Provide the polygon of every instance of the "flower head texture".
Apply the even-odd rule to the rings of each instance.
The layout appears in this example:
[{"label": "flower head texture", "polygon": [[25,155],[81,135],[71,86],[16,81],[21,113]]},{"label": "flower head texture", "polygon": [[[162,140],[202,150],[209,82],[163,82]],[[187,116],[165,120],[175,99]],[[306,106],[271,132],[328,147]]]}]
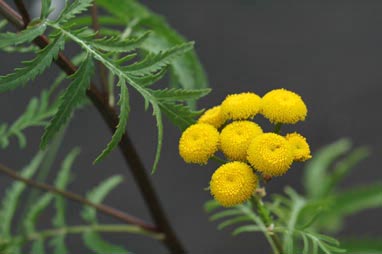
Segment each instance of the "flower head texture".
[{"label": "flower head texture", "polygon": [[236,161],[227,163],[221,166],[216,170],[212,176],[210,183],[210,189],[211,193],[214,197],[221,205],[225,207],[229,207],[237,205],[242,203],[248,200],[254,192],[256,188],[258,183],[258,179],[256,175],[253,171],[250,166],[245,163]]},{"label": "flower head texture", "polygon": [[191,163],[206,164],[209,158],[213,156],[218,149],[219,139],[219,133],[216,128],[211,125],[202,123],[198,123],[190,126],[183,132],[179,142],[179,153],[186,163]]},{"label": "flower head texture", "polygon": [[256,170],[260,172],[265,176],[278,176],[282,175],[286,173],[290,167],[293,161],[293,155],[291,146],[287,140],[282,136],[272,133],[266,133],[255,137],[249,146],[247,153],[247,158],[249,162]]},{"label": "flower head texture", "polygon": [[235,121],[225,126],[221,132],[220,137],[220,147],[223,152],[228,159],[232,160],[236,160],[245,161],[247,156],[247,150],[250,143],[255,137],[263,133],[261,127],[255,123],[250,121]]},{"label": "flower head texture", "polygon": [[211,108],[204,112],[204,114],[198,119],[198,123],[204,123],[209,124],[215,127],[215,128],[219,128],[225,123],[226,119],[221,112],[221,106],[216,106],[212,108]]},{"label": "flower head texture", "polygon": [[308,142],[307,144],[306,138],[301,135],[297,133],[290,133],[292,134],[287,134],[286,138],[289,143],[290,143],[295,161],[305,161],[311,158],[310,148]]},{"label": "flower head texture", "polygon": [[253,117],[260,112],[261,98],[254,93],[249,93],[244,93],[228,95],[221,105],[221,109],[223,114],[227,119],[238,120],[245,120]]},{"label": "flower head texture", "polygon": [[277,89],[269,92],[263,96],[261,106],[261,111],[263,115],[273,123],[293,124],[299,121],[305,120],[307,113],[307,108],[304,102],[301,97],[297,94],[293,92],[283,89]]}]

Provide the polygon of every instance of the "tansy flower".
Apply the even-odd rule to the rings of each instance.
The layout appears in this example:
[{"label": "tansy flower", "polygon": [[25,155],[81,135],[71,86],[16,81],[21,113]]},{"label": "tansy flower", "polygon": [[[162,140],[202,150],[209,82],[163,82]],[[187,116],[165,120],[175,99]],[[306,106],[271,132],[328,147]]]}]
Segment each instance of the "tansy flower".
[{"label": "tansy flower", "polygon": [[291,145],[294,158],[295,161],[305,161],[311,158],[310,149],[309,145],[306,140],[306,138],[297,133],[290,133],[292,134],[287,134],[286,138],[287,140],[290,144]]},{"label": "tansy flower", "polygon": [[215,127],[215,128],[219,128],[225,123],[226,119],[221,112],[221,106],[216,106],[212,108],[205,111],[203,115],[198,119],[198,123],[204,123],[209,124]]},{"label": "tansy flower", "polygon": [[261,127],[255,123],[250,121],[236,121],[227,125],[222,131],[220,135],[220,147],[223,152],[228,159],[233,160],[239,160],[243,161],[246,160],[247,152],[248,147],[251,141],[257,136],[263,133]]},{"label": "tansy flower", "polygon": [[261,104],[261,111],[263,115],[273,123],[293,124],[299,121],[305,120],[307,113],[307,108],[304,102],[300,96],[293,92],[283,89],[277,89],[269,92],[263,96]]},{"label": "tansy flower", "polygon": [[250,166],[242,162],[236,162],[227,163],[221,166],[216,170],[212,176],[210,183],[210,189],[211,193],[214,197],[221,205],[225,207],[229,207],[237,205],[242,203],[248,200],[254,192],[257,186],[258,180],[257,176],[254,173]]},{"label": "tansy flower", "polygon": [[216,128],[211,125],[202,123],[198,123],[190,126],[183,132],[179,142],[179,153],[186,163],[191,163],[206,164],[209,158],[213,156],[218,149],[219,137],[219,133]]},{"label": "tansy flower", "polygon": [[221,109],[224,116],[228,119],[239,120],[243,120],[247,119],[252,118],[260,111],[261,98],[254,93],[248,93],[244,93],[228,95],[221,105]]},{"label": "tansy flower", "polygon": [[293,155],[291,146],[287,140],[283,137],[277,134],[273,133],[266,133],[260,135],[253,139],[253,140],[249,146],[247,153],[247,158],[249,162],[254,168],[260,172],[265,176],[278,176],[282,175],[287,172],[291,165],[293,161]]}]

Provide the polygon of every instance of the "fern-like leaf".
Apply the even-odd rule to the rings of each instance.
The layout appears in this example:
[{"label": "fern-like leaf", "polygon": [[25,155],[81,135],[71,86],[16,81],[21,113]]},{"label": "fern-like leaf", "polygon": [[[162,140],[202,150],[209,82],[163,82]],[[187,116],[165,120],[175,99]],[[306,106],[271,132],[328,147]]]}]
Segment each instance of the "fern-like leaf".
[{"label": "fern-like leaf", "polygon": [[50,96],[48,92],[44,90],[41,94],[40,98],[32,98],[27,106],[25,111],[9,128],[6,124],[0,125],[0,147],[5,148],[10,144],[10,138],[14,136],[18,138],[20,148],[24,148],[26,145],[26,138],[23,132],[26,128],[38,126],[46,126],[47,120],[55,114],[57,110],[57,103],[49,104]]},{"label": "fern-like leaf", "polygon": [[[106,0],[96,0],[97,4],[107,9],[111,13],[118,18],[118,24],[122,24],[128,27],[132,22],[133,24],[135,19],[140,21],[134,27],[134,31],[141,33],[148,30],[152,30],[153,31],[143,45],[144,49],[156,54],[165,49],[184,43],[186,40],[169,25],[163,17],[156,14],[137,1],[133,0],[116,0],[112,1]],[[182,87],[186,89],[193,89],[204,88],[208,86],[206,75],[195,51],[190,51],[171,62],[171,72],[175,80],[174,85],[177,87]]]},{"label": "fern-like leaf", "polygon": [[130,253],[126,250],[121,246],[115,245],[107,242],[102,239],[99,234],[95,232],[90,231],[83,234],[84,243],[88,248],[96,253],[101,254],[109,253],[118,254],[125,254]]},{"label": "fern-like leaf", "polygon": [[[83,236],[84,242],[87,247],[97,253],[127,253],[129,252],[122,247],[107,242],[103,240],[99,234],[95,232],[86,232]],[[123,180],[122,176],[117,175],[111,177],[104,181],[87,194],[88,199],[95,203],[99,203],[115,188],[120,184]],[[83,219],[87,221],[92,224],[97,224],[96,210],[93,208],[87,206],[83,208],[82,215]]]},{"label": "fern-like leaf", "polygon": [[120,88],[120,99],[118,103],[120,107],[119,123],[118,124],[116,128],[115,132],[112,137],[112,139],[107,146],[102,152],[95,160],[95,164],[96,163],[100,161],[104,158],[118,145],[124,134],[126,129],[129,112],[130,111],[129,98],[128,90],[126,86],[125,80],[121,80],[117,83]]},{"label": "fern-like leaf", "polygon": [[192,124],[195,123],[195,118],[200,115],[203,111],[195,111],[191,110],[188,106],[182,104],[178,104],[170,102],[160,102],[160,107],[173,124],[183,130],[185,129]]},{"label": "fern-like leaf", "polygon": [[162,101],[178,101],[195,100],[200,98],[210,93],[211,89],[197,89],[189,90],[183,89],[174,88],[170,89],[156,90],[151,90],[152,94],[158,99]]},{"label": "fern-like leaf", "polygon": [[47,27],[46,24],[37,24],[22,31],[18,33],[1,33],[0,36],[0,48],[5,48],[5,47],[18,45],[24,43],[30,42],[36,38],[44,33]]},{"label": "fern-like leaf", "polygon": [[65,42],[64,36],[61,33],[53,42],[46,47],[39,51],[36,58],[32,59],[34,60],[24,62],[24,67],[16,69],[14,72],[8,75],[0,77],[0,93],[15,89],[20,86],[33,79],[40,74],[47,68],[51,65],[52,60],[58,55],[59,51],[63,49]]},{"label": "fern-like leaf", "polygon": [[132,75],[138,76],[142,76],[149,75],[156,72],[160,70],[169,64],[172,60],[181,55],[193,49],[194,42],[185,43],[174,47],[165,51],[160,52],[157,54],[148,54],[143,60],[124,68],[125,71]]},{"label": "fern-like leaf", "polygon": [[[0,212],[0,222],[1,220],[0,229],[0,235],[7,237],[11,236],[11,226],[14,215],[19,203],[21,194],[22,194],[26,187],[25,183],[19,182],[15,182],[6,192],[5,196],[3,200]],[[45,153],[46,152],[40,151],[33,159],[30,164],[21,171],[20,175],[26,178],[33,176],[38,169],[44,157]]]},{"label": "fern-like leaf", "polygon": [[51,8],[51,0],[42,0],[41,3],[41,13],[40,18],[41,20],[45,20],[49,15],[51,11],[50,6]]},{"label": "fern-like leaf", "polygon": [[122,40],[118,37],[107,37],[100,39],[93,40],[89,41],[89,44],[98,49],[101,50],[108,52],[129,52],[134,50],[141,46],[141,45],[147,38],[149,34],[148,32],[136,38],[130,39],[126,39]]},{"label": "fern-like leaf", "polygon": [[[123,177],[119,175],[115,175],[105,180],[87,194],[87,198],[93,202],[98,203],[102,202],[105,197],[123,181]],[[93,208],[86,206],[83,208],[82,215],[83,219],[91,223],[95,223],[97,222],[96,215],[96,210]]]},{"label": "fern-like leaf", "polygon": [[76,15],[80,14],[88,9],[92,4],[93,0],[74,0],[70,5],[69,1],[66,1],[66,6],[62,12],[61,13],[59,17],[56,21],[58,23],[64,23],[75,17]]},{"label": "fern-like leaf", "polygon": [[59,104],[57,112],[49,124],[46,128],[45,132],[42,137],[41,143],[41,147],[44,148],[60,129],[67,122],[75,108],[82,103],[83,98],[86,96],[86,91],[90,84],[90,82],[94,69],[93,60],[89,57],[87,57],[76,72],[71,76],[73,80],[63,94],[59,97]]},{"label": "fern-like leaf", "polygon": [[[60,189],[65,190],[68,184],[69,184],[70,176],[71,169],[74,162],[80,151],[77,147],[68,154],[62,163],[61,168],[56,178],[55,182],[55,186]],[[58,228],[62,227],[62,228],[66,226],[65,216],[66,208],[66,202],[64,198],[60,196],[55,196],[55,204],[56,214],[53,220],[53,225]],[[68,253],[68,251],[65,242],[65,235],[58,235],[51,240],[51,244],[54,250],[54,254],[64,254]]]}]

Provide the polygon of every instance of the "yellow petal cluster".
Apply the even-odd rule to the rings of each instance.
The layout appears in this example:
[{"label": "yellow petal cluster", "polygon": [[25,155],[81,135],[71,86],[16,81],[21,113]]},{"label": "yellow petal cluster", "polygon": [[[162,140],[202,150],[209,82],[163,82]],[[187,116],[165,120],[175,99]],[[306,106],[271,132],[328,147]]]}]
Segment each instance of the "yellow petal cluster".
[{"label": "yellow petal cluster", "polygon": [[209,158],[213,156],[218,149],[219,139],[219,133],[216,128],[211,125],[202,123],[198,123],[193,125],[192,125],[185,130],[182,135],[179,142],[179,152],[181,157],[183,158],[185,162],[190,163],[206,164]]},{"label": "yellow petal cluster", "polygon": [[242,203],[248,200],[254,192],[257,186],[258,180],[257,176],[254,173],[250,166],[245,163],[241,162],[231,162],[225,164],[221,166],[216,170],[212,176],[210,183],[210,189],[211,193],[214,197],[221,205],[225,207],[229,207],[237,205]]},{"label": "yellow petal cluster", "polygon": [[293,124],[299,121],[305,120],[307,113],[307,108],[304,102],[301,97],[297,94],[293,92],[289,91],[285,89],[277,89],[269,92],[263,96],[261,104],[261,113],[268,119],[273,123]]},{"label": "yellow petal cluster", "polygon": [[[206,164],[211,157],[220,149],[228,161],[214,172],[210,181],[210,190],[212,195],[222,206],[229,207],[240,204],[251,198],[258,185],[258,175],[262,174],[265,179],[283,175],[288,171],[294,161],[305,161],[311,158],[309,145],[304,137],[297,133],[291,133],[284,136],[278,134],[283,124],[293,124],[306,118],[307,114],[307,108],[301,97],[295,93],[284,89],[277,89],[266,93],[261,99],[257,94],[248,92],[228,95],[220,105],[209,109],[198,119],[197,124],[192,125],[183,132],[179,142],[179,153],[186,163]],[[259,112],[275,126],[273,133],[264,133],[262,128],[252,120]]]},{"label": "yellow petal cluster", "polygon": [[198,123],[204,123],[209,124],[213,126],[218,129],[219,128],[226,122],[226,119],[221,112],[221,106],[216,106],[214,107],[209,109],[205,111],[203,115],[198,119]]},{"label": "yellow petal cluster", "polygon": [[247,156],[247,150],[250,143],[255,137],[263,133],[261,127],[257,124],[251,121],[235,121],[225,126],[220,135],[220,147],[225,156],[231,160],[245,161]]},{"label": "yellow petal cluster", "polygon": [[300,161],[302,162],[312,158],[309,145],[306,140],[306,138],[301,135],[297,133],[291,133],[286,135],[286,139],[290,144],[292,149],[293,155],[295,161]]},{"label": "yellow petal cluster", "polygon": [[290,167],[293,161],[293,155],[291,146],[287,140],[283,136],[273,133],[265,133],[260,135],[253,139],[253,140],[249,146],[247,153],[247,157],[248,161],[256,170],[260,172],[265,176],[280,176],[286,173]]},{"label": "yellow petal cluster", "polygon": [[252,118],[260,112],[261,98],[257,94],[248,92],[246,93],[234,94],[228,95],[221,105],[222,114],[228,119],[237,120],[244,120]]}]

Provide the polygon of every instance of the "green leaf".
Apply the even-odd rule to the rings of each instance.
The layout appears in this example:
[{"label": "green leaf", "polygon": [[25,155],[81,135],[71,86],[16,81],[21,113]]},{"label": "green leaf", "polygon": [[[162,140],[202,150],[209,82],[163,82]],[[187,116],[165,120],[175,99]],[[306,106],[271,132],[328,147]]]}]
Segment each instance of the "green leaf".
[{"label": "green leaf", "polygon": [[39,240],[33,242],[31,250],[31,254],[44,254],[45,252],[44,244],[44,240],[43,239],[39,239]]},{"label": "green leaf", "polygon": [[303,182],[308,196],[314,198],[320,198],[323,194],[323,185],[317,183],[317,179],[326,179],[330,165],[340,156],[344,154],[351,149],[351,142],[345,138],[323,148],[314,155],[312,159],[308,162],[304,171],[304,180]]},{"label": "green leaf", "polygon": [[[98,204],[99,203],[115,188],[123,181],[123,177],[118,175],[109,178],[105,180],[91,191],[87,194],[87,198],[91,201]],[[97,222],[96,215],[96,210],[93,208],[86,206],[83,208],[82,215],[83,219],[91,223],[95,223]]]},{"label": "green leaf", "polygon": [[72,2],[74,3],[69,4],[69,1],[66,1],[66,6],[62,12],[59,17],[56,21],[58,23],[64,23],[75,17],[76,15],[80,14],[88,9],[92,4],[93,0],[76,0]]},{"label": "green leaf", "polygon": [[121,90],[120,99],[118,103],[120,107],[119,123],[118,124],[116,128],[115,132],[112,137],[112,139],[107,146],[105,150],[103,150],[101,154],[95,159],[94,163],[96,163],[100,161],[104,158],[118,145],[124,134],[126,129],[129,112],[130,111],[129,98],[128,90],[126,86],[125,80],[121,80],[117,83]]},{"label": "green leaf", "polygon": [[4,26],[5,28],[8,23],[8,21],[4,19],[5,20],[1,20],[0,23],[0,30],[4,28]]},{"label": "green leaf", "polygon": [[130,253],[122,247],[107,242],[102,239],[99,234],[95,232],[90,231],[83,234],[83,236],[84,242],[87,247],[96,253],[103,254],[108,253],[119,254],[126,253]]},{"label": "green leaf", "polygon": [[160,108],[157,104],[152,102],[153,109],[153,113],[156,119],[157,125],[157,132],[158,140],[157,144],[156,153],[154,161],[152,170],[152,174],[154,174],[156,171],[159,161],[161,153],[163,138],[163,127],[162,114]]},{"label": "green leaf", "polygon": [[357,149],[356,149],[351,153],[344,159],[337,163],[337,164],[332,173],[325,180],[324,178],[323,188],[323,192],[327,195],[337,186],[340,181],[344,179],[355,166],[360,162],[368,157],[370,153],[368,148],[362,147]]},{"label": "green leaf", "polygon": [[213,200],[210,200],[206,202],[205,202],[204,206],[204,210],[208,213],[210,213],[214,211],[219,208],[221,208],[221,206],[216,200],[212,199]]},{"label": "green leaf", "polygon": [[237,235],[242,234],[240,233],[255,232],[261,232],[263,231],[261,227],[254,225],[244,225],[246,226],[242,226],[234,230],[232,234],[236,236]]},{"label": "green leaf", "polygon": [[16,121],[10,126],[4,125],[0,126],[0,147],[5,148],[9,145],[11,137],[16,136],[18,139],[20,148],[24,148],[26,145],[26,140],[25,136],[22,132],[27,128],[37,126],[44,126],[47,124],[47,120],[56,113],[58,104],[55,102],[49,105],[50,96],[48,92],[44,90],[41,94],[39,98],[33,97],[28,104],[24,113],[22,113]]},{"label": "green leaf", "polygon": [[[152,30],[153,31],[143,45],[144,48],[150,52],[157,53],[168,48],[184,43],[186,40],[172,28],[170,26],[163,17],[157,15],[141,4],[137,1],[133,0],[97,0],[96,2],[117,17],[127,26],[134,24],[134,30],[141,33],[148,30]],[[193,89],[204,88],[208,86],[206,75],[195,51],[190,51],[175,59],[171,64],[171,71],[177,83],[175,84],[187,89]]]},{"label": "green leaf", "polygon": [[31,234],[35,232],[36,231],[35,227],[38,218],[41,214],[48,206],[52,200],[53,199],[53,195],[51,193],[47,193],[41,196],[31,207],[30,207],[23,220],[24,227],[25,231],[27,234]]},{"label": "green leaf", "polygon": [[24,62],[24,67],[16,69],[14,72],[5,76],[0,76],[0,93],[12,90],[24,84],[30,80],[32,80],[50,66],[53,59],[58,55],[59,51],[63,49],[65,42],[64,36],[61,35],[46,47],[39,51],[38,55],[33,60]]},{"label": "green leaf", "polygon": [[163,101],[178,101],[195,100],[200,98],[210,93],[211,89],[200,89],[188,90],[175,88],[167,89],[168,88],[161,90],[150,90],[152,93],[158,100]]},{"label": "green leaf", "polygon": [[[55,187],[62,190],[65,190],[70,180],[70,173],[74,162],[80,152],[80,148],[74,148],[65,158],[62,163],[58,174],[55,180]],[[53,219],[53,225],[58,228],[62,227],[62,228],[66,226],[65,216],[66,210],[66,201],[64,197],[60,196],[55,196],[55,205],[56,213]],[[65,234],[62,235],[58,235],[53,238],[50,243],[53,247],[54,254],[64,254],[69,253],[65,243]]]},{"label": "green leaf", "polygon": [[[21,194],[22,194],[26,187],[26,185],[22,182],[14,182],[11,187],[7,190],[3,199],[1,208],[0,213],[0,222],[1,220],[0,229],[0,235],[8,238],[11,234],[11,228],[13,218],[19,203]],[[32,177],[38,169],[44,157],[45,153],[46,152],[40,151],[26,167],[21,171],[20,175],[26,178]]]},{"label": "green leaf", "polygon": [[42,0],[41,3],[42,7],[41,5],[41,13],[40,18],[41,20],[45,20],[49,15],[51,11],[50,9],[51,5],[51,0]]},{"label": "green leaf", "polygon": [[157,57],[153,56],[135,64],[122,68],[115,60],[109,58],[110,54],[103,54],[87,44],[82,38],[73,33],[68,29],[57,24],[49,23],[49,26],[63,33],[68,37],[80,45],[80,46],[97,60],[101,62],[109,69],[112,74],[117,76],[119,79],[123,79],[141,94],[145,101],[145,105],[151,104],[153,110],[153,114],[156,118],[158,134],[158,141],[155,158],[152,171],[154,173],[157,167],[160,156],[163,138],[163,125],[161,108],[166,108],[167,112],[171,114],[182,113],[183,115],[179,118],[176,116],[172,115],[172,118],[175,122],[189,120],[191,113],[190,111],[181,106],[166,104],[158,101],[158,99],[146,88],[141,86],[134,81],[135,75],[126,71],[126,69],[133,65],[136,72],[135,74],[140,75],[147,71],[147,75],[153,75],[149,71],[153,71],[160,66],[165,66],[164,63],[173,55],[175,55],[177,50],[185,50],[185,46],[179,46],[176,50],[172,49],[170,53],[165,53]]},{"label": "green leaf", "polygon": [[140,86],[143,87],[147,87],[152,85],[156,83],[164,77],[166,73],[167,69],[168,68],[164,68],[159,71],[151,75],[145,76],[131,76],[131,79]]},{"label": "green leaf", "polygon": [[238,216],[234,218],[230,219],[227,220],[223,222],[218,225],[218,229],[221,230],[229,226],[235,225],[235,224],[243,222],[251,221],[251,220],[248,216],[244,215],[242,216]]},{"label": "green leaf", "polygon": [[158,54],[148,54],[143,60],[136,63],[128,66],[123,69],[131,75],[142,76],[149,75],[156,72],[160,70],[169,64],[172,60],[190,50],[193,48],[193,42],[188,42],[190,43],[186,43],[179,45],[167,50],[159,52]]},{"label": "green leaf", "polygon": [[18,45],[24,43],[30,42],[36,38],[44,33],[47,27],[46,24],[42,23],[44,24],[39,24],[28,28],[18,33],[1,33],[0,36],[0,48],[5,48],[5,47]]},{"label": "green leaf", "polygon": [[129,52],[134,50],[141,46],[144,40],[148,37],[149,33],[148,32],[136,38],[120,40],[122,39],[118,37],[107,37],[100,39],[93,40],[89,41],[89,44],[98,49],[108,52]]},{"label": "green leaf", "polygon": [[341,216],[344,216],[356,213],[366,209],[382,207],[382,183],[376,183],[370,185],[355,187],[348,191],[345,191],[333,197],[333,205],[330,210],[333,214],[337,214]]},{"label": "green leaf", "polygon": [[183,130],[190,126],[191,124],[195,123],[195,118],[200,115],[203,111],[192,111],[188,106],[181,104],[177,104],[169,102],[160,102],[160,107],[172,123],[176,126]]},{"label": "green leaf", "polygon": [[71,116],[75,108],[82,103],[83,99],[86,95],[86,90],[90,85],[90,81],[93,74],[94,68],[93,62],[91,58],[87,57],[76,72],[71,76],[73,80],[63,94],[59,97],[59,104],[57,112],[46,128],[41,141],[41,148],[45,148],[49,142],[66,123]]}]

